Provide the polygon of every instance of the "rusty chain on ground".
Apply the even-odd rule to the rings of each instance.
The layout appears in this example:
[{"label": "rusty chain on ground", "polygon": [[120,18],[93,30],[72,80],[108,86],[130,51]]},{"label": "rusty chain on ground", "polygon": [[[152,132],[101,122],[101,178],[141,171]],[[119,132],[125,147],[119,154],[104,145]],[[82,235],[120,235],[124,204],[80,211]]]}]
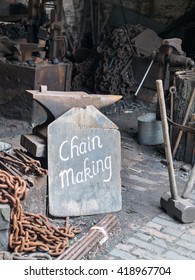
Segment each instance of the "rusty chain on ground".
[{"label": "rusty chain on ground", "polygon": [[39,160],[35,160],[30,157],[23,151],[18,149],[14,149],[15,155],[17,156],[12,155],[2,151],[0,153],[0,160],[13,166],[18,169],[18,170],[24,174],[39,176],[43,175],[47,175],[47,169],[42,168]]},{"label": "rusty chain on ground", "polygon": [[69,238],[73,238],[76,234],[81,232],[80,228],[76,226],[62,227],[56,227],[50,224],[48,218],[41,214],[35,214],[28,212],[23,212],[21,203],[19,202],[25,198],[27,193],[27,185],[25,181],[19,176],[14,176],[3,170],[0,170],[0,204],[9,204],[11,208],[10,225],[10,232],[9,243],[10,249],[17,253],[21,255],[36,252],[42,252],[54,257],[62,254],[69,245]]}]

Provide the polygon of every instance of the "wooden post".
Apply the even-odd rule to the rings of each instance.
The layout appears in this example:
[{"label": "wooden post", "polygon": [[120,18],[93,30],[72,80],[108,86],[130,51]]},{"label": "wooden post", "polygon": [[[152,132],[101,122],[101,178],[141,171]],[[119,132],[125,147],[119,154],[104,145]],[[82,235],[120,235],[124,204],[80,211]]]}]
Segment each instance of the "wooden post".
[{"label": "wooden post", "polygon": [[[177,91],[174,96],[174,103],[173,107],[174,107],[173,121],[178,124],[182,124],[185,116],[186,111],[192,95],[193,90],[195,86],[195,76],[194,72],[185,72],[183,71],[182,73],[178,72],[176,72],[175,79],[175,83],[177,90]],[[188,146],[187,141],[187,133],[183,133],[175,155],[175,159],[178,160],[182,161],[186,161],[186,150]],[[173,127],[172,132],[172,150],[175,146],[175,142],[176,143],[179,131],[177,127]],[[195,99],[192,103],[191,109],[190,109],[188,117],[185,122],[188,123],[191,121],[192,115],[195,111]]]},{"label": "wooden post", "polygon": [[[195,144],[195,134],[193,134],[189,132],[187,134],[186,144],[185,161],[185,162],[190,164],[194,164],[193,159],[194,161],[193,157],[193,153]],[[195,114],[192,114],[191,120],[188,124],[189,127],[194,128],[195,128]]]}]

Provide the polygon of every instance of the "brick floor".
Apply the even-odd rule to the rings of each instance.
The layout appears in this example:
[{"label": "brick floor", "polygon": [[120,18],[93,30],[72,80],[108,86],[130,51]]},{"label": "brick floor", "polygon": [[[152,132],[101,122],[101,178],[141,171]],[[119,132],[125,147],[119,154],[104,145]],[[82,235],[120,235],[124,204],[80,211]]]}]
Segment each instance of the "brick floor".
[{"label": "brick floor", "polygon": [[[114,257],[120,259],[126,260],[137,259],[144,259],[149,260],[154,259],[161,260],[159,259],[182,260],[195,260],[195,223],[186,224],[182,224],[176,221],[172,218],[163,213],[158,215],[142,226],[138,227],[134,232],[133,236],[118,244],[109,252],[105,258]],[[190,197],[194,197],[195,191],[193,191]],[[195,203],[195,201],[191,201]]]}]

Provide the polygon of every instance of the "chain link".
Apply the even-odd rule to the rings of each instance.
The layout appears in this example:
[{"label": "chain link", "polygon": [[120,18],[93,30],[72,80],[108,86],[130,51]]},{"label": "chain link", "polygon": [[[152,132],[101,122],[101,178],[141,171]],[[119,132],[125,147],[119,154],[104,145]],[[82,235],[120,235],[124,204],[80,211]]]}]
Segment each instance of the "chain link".
[{"label": "chain link", "polygon": [[127,98],[132,89],[137,83],[134,78],[132,65],[133,61],[133,57],[137,56],[136,49],[131,42],[133,38],[139,34],[144,31],[144,27],[140,25],[134,25],[128,24],[120,28],[113,30],[111,36],[109,36],[102,41],[100,43],[97,48],[97,53],[93,52],[91,56],[83,62],[79,64],[75,63],[75,70],[73,74],[72,86],[74,90],[81,90],[82,88],[86,88],[95,93],[116,94],[122,95],[122,96]]},{"label": "chain link", "polygon": [[16,253],[21,255],[29,253],[42,252],[49,254],[51,256],[58,256],[64,252],[69,245],[69,238],[73,238],[77,234],[81,232],[80,228],[76,226],[69,226],[68,228],[62,227],[56,227],[49,223],[49,221],[47,217],[41,214],[36,214],[28,212],[23,212],[22,207],[20,201],[25,199],[27,191],[27,185],[25,181],[19,176],[14,176],[3,170],[0,170],[0,204],[9,204],[11,208],[10,225],[9,247]]}]

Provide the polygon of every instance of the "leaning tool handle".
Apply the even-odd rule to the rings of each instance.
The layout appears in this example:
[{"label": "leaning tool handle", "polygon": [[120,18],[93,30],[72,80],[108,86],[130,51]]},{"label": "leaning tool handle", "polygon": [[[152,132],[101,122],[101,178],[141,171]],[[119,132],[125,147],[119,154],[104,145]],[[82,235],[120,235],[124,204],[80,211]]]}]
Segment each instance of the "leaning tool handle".
[{"label": "leaning tool handle", "polygon": [[183,198],[187,199],[189,196],[193,187],[193,186],[195,179],[195,163],[192,169],[191,174],[185,186],[184,190],[182,194],[182,198]]},{"label": "leaning tool handle", "polygon": [[[182,123],[182,125],[185,125],[187,121],[192,105],[195,97],[195,87],[190,98],[185,114],[184,119]],[[180,130],[176,141],[175,146],[173,150],[173,158],[175,157],[179,144],[183,134],[183,132],[184,131]]]},{"label": "leaning tool handle", "polygon": [[173,165],[173,161],[172,157],[171,148],[170,142],[168,125],[167,118],[165,101],[164,96],[164,92],[163,87],[162,80],[156,80],[157,94],[158,94],[160,110],[162,125],[164,142],[166,159],[167,161],[168,170],[170,185],[170,190],[172,199],[176,200],[178,199],[178,195],[175,177]]}]

